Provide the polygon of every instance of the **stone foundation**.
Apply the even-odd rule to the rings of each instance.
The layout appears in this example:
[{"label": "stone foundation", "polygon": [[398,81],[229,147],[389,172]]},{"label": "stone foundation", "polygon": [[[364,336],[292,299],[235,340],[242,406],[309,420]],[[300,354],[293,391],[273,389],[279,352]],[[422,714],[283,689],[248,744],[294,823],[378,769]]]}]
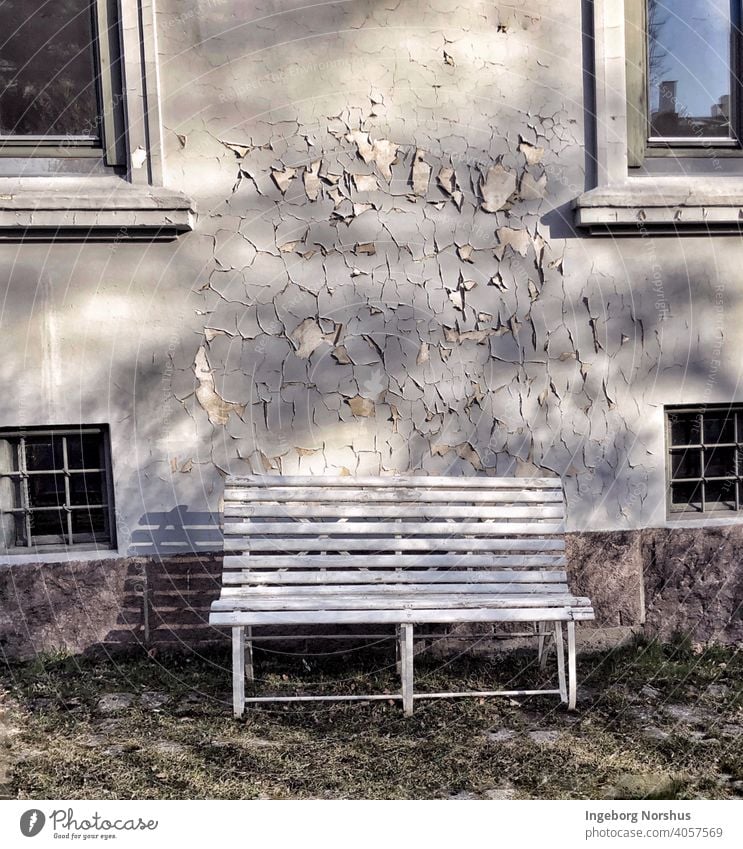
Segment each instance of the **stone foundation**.
[{"label": "stone foundation", "polygon": [[[77,653],[137,648],[191,651],[225,641],[225,633],[208,625],[209,604],[220,594],[221,557],[217,554],[192,554],[160,559],[142,557],[47,563],[22,563],[0,566],[0,651],[7,659],[29,659],[41,652],[63,651]],[[591,598],[597,613],[596,623],[581,626],[584,645],[601,645],[635,629],[666,639],[681,632],[697,642],[712,641],[727,643],[743,642],[743,525],[710,528],[646,529],[635,531],[570,533],[567,537],[572,589]]]}]

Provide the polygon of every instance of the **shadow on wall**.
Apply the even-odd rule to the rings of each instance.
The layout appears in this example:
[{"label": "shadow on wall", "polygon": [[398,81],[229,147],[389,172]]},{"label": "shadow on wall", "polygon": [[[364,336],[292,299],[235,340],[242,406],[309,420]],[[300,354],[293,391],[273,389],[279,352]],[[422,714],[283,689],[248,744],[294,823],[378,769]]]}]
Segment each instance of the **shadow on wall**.
[{"label": "shadow on wall", "polygon": [[169,511],[146,512],[140,517],[137,528],[133,531],[128,553],[133,556],[172,555],[205,552],[222,551],[223,537],[219,525],[219,514],[205,511],[191,511],[187,505],[178,505]]}]

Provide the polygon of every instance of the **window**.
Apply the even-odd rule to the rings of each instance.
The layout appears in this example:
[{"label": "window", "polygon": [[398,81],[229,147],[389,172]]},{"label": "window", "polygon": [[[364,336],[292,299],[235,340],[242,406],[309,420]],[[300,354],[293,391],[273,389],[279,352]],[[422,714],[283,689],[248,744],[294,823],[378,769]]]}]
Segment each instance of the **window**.
[{"label": "window", "polygon": [[[164,187],[155,0],[0,0],[0,240],[24,241],[95,240],[170,240],[193,228],[192,201],[182,193]],[[60,185],[59,177],[73,178]]]},{"label": "window", "polygon": [[[109,0],[1,0],[0,6],[0,51],[0,151],[4,158],[28,156],[54,158],[97,157],[107,166],[122,165],[124,160],[123,102],[118,44],[118,24],[115,7]],[[71,171],[69,162],[57,169]],[[6,172],[18,166],[12,163]]]},{"label": "window", "polygon": [[740,510],[743,503],[743,405],[730,406],[682,407],[667,408],[667,425],[669,508],[670,513],[698,514],[703,513],[723,514]]},{"label": "window", "polygon": [[743,37],[740,24],[742,0],[594,0],[583,9],[594,30],[591,70],[596,84],[589,102],[589,133],[595,137],[595,183],[574,200],[575,224],[591,233],[623,236],[697,234],[741,235],[743,227],[740,211],[743,201],[743,107],[741,95]]},{"label": "window", "polygon": [[115,538],[107,431],[100,427],[0,430],[0,514],[2,550],[6,553],[15,553],[38,548],[109,548],[114,546]]},{"label": "window", "polygon": [[738,58],[740,49],[739,0],[626,0],[628,135],[628,163],[630,167],[642,166],[649,156],[698,156],[705,151],[740,153],[740,124]]}]

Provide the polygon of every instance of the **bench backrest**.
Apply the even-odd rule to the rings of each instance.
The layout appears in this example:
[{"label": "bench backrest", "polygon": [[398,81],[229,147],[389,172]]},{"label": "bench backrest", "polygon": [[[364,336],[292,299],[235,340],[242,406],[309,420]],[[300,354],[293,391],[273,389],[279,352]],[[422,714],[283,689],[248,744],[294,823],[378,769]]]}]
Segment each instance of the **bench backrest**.
[{"label": "bench backrest", "polygon": [[492,589],[502,592],[566,592],[562,486],[558,478],[520,478],[400,476],[396,477],[262,476],[227,477],[224,506],[225,554],[223,584],[226,590],[243,586],[298,586],[378,584],[411,585],[476,583],[479,589]]}]

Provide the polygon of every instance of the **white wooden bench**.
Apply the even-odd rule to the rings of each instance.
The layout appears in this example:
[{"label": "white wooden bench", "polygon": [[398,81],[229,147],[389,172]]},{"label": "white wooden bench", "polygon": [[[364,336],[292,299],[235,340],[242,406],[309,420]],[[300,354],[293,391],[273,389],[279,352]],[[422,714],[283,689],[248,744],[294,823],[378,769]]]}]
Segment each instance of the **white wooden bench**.
[{"label": "white wooden bench", "polygon": [[[234,713],[240,717],[247,702],[401,698],[406,715],[412,714],[414,698],[555,693],[573,710],[576,702],[575,622],[595,617],[589,599],[571,595],[564,566],[563,492],[559,478],[425,477],[248,476],[227,478],[224,505],[225,557],[221,597],[212,604],[210,624],[232,627]],[[400,695],[245,697],[245,679],[253,680],[253,628],[261,626],[346,625],[396,625],[402,686]],[[413,628],[428,623],[535,623],[540,666],[545,664],[547,639],[552,638],[556,649],[559,689],[439,693],[413,693]],[[562,623],[567,623],[567,677]]]}]

